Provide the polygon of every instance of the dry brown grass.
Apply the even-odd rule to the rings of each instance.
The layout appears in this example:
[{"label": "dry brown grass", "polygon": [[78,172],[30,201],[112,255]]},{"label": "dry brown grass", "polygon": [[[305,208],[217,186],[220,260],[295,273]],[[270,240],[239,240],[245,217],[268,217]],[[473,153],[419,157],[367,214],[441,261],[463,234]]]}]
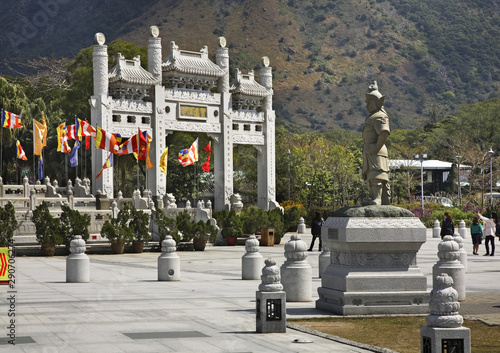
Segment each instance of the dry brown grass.
[{"label": "dry brown grass", "polygon": [[[382,318],[334,318],[324,319],[290,320],[287,322],[324,333],[367,344],[390,349],[402,353],[413,353],[420,352],[420,326],[425,324],[425,317],[386,317]],[[489,326],[479,321],[473,320],[465,320],[463,326],[471,329],[471,350],[475,353],[485,353],[500,352],[500,326]]]}]

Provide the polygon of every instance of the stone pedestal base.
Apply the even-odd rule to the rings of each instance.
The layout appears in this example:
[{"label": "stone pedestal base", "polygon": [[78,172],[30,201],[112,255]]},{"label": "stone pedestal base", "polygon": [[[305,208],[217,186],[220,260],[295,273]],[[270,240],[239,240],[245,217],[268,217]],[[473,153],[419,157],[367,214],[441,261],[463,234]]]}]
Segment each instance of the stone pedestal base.
[{"label": "stone pedestal base", "polygon": [[259,253],[252,253],[243,255],[242,260],[242,280],[257,280],[261,278],[262,269],[264,266],[264,261],[262,255]]},{"label": "stone pedestal base", "polygon": [[178,255],[174,253],[166,253],[158,256],[158,281],[180,281],[180,259]]},{"label": "stone pedestal base", "polygon": [[312,300],[312,269],[310,265],[307,261],[285,261],[280,270],[281,274],[281,282],[283,286],[283,289],[286,293],[286,300],[289,302],[304,302]]},{"label": "stone pedestal base", "polygon": [[67,256],[66,263],[66,282],[71,283],[85,283],[90,281],[89,257],[84,254],[72,255]]},{"label": "stone pedestal base", "polygon": [[[316,308],[342,315],[408,314],[424,314],[429,312],[429,294],[427,290],[427,280],[418,267],[416,261],[416,254],[426,239],[426,228],[416,217],[329,217],[322,228],[322,236],[327,239],[327,245],[331,254],[330,263],[321,277],[322,283],[318,289],[319,297],[316,303]],[[377,206],[382,208],[391,206]]]},{"label": "stone pedestal base", "polygon": [[256,332],[261,333],[286,333],[286,294],[284,291],[272,292],[266,292],[256,291]]},{"label": "stone pedestal base", "polygon": [[[469,353],[471,352],[470,329],[465,327],[451,328],[440,328],[425,326],[421,326],[420,334],[421,338],[421,353],[433,352],[460,352]],[[458,348],[453,349],[453,347],[462,347],[462,349]]]}]

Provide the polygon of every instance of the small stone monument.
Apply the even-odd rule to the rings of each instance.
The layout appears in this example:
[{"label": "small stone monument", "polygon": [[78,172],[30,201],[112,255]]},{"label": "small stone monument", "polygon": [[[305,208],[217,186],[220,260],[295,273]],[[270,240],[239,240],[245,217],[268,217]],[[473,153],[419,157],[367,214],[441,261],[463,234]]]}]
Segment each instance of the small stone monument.
[{"label": "small stone monument", "polygon": [[459,262],[460,252],[459,253],[460,248],[458,244],[451,235],[445,235],[438,246],[438,262],[433,267],[433,287],[437,287],[436,279],[439,274],[446,273],[453,279],[453,286],[458,294],[458,300],[461,301],[465,300],[466,296],[465,289],[465,267]]},{"label": "small stone monument", "polygon": [[306,261],[308,248],[306,243],[302,241],[299,235],[293,234],[290,239],[285,245],[285,257],[287,259],[281,267],[282,284],[285,292],[287,301],[292,302],[303,302],[312,300],[312,269],[309,263]]},{"label": "small stone monument", "polygon": [[467,230],[466,225],[463,219],[459,223],[459,225],[458,232],[460,236],[464,239],[468,238],[467,237]]},{"label": "small stone monument", "polygon": [[85,253],[86,248],[86,244],[80,235],[76,235],[70,242],[70,248],[71,254],[67,257],[66,262],[66,282],[71,283],[85,283],[90,281],[89,257]]},{"label": "small stone monument", "polygon": [[433,232],[433,238],[439,238],[440,236],[441,226],[440,228],[440,223],[437,219],[434,221]]},{"label": "small stone monument", "polygon": [[263,257],[259,252],[259,241],[254,235],[250,235],[245,242],[245,247],[246,253],[242,257],[242,280],[256,280],[260,278],[262,266]]},{"label": "small stone monument", "polygon": [[300,217],[298,223],[297,229],[297,233],[302,234],[306,233],[306,227],[305,222],[303,217]]},{"label": "small stone monument", "polygon": [[180,281],[180,259],[176,252],[176,243],[170,235],[167,235],[161,244],[162,254],[158,258],[158,281]]},{"label": "small stone monument", "polygon": [[464,266],[464,270],[466,274],[467,272],[467,266],[468,268],[467,261],[467,253],[465,249],[464,250],[463,238],[460,234],[456,233],[455,233],[453,237],[456,243],[457,242],[459,245],[459,259],[460,263]]},{"label": "small stone monument", "polygon": [[434,284],[429,305],[431,312],[426,319],[427,325],[421,326],[420,334],[421,338],[421,353],[456,352],[471,353],[470,328],[462,327],[463,319],[459,314],[460,304],[458,301],[458,293],[452,286],[454,281],[447,273],[442,273],[434,278]]},{"label": "small stone monument", "polygon": [[322,251],[319,256],[318,260],[318,264],[319,278],[321,278],[322,274],[330,264],[330,251],[328,245],[328,240],[327,242],[328,236],[327,231],[322,231],[321,235],[322,241]]},{"label": "small stone monument", "polygon": [[286,294],[280,281],[280,271],[274,259],[265,259],[265,266],[262,270],[261,283],[256,294],[256,331],[259,333],[282,333],[286,332]]}]

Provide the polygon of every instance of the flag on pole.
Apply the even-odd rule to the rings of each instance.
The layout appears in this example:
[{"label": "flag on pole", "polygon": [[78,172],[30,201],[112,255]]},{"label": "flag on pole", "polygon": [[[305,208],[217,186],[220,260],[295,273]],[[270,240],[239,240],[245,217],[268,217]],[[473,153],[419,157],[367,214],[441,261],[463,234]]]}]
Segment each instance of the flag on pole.
[{"label": "flag on pole", "polygon": [[2,109],[2,127],[4,127],[14,129],[24,127],[21,123],[21,114],[17,115],[10,112],[7,112]]},{"label": "flag on pole", "polygon": [[211,142],[210,141],[204,149],[204,150],[208,152],[208,156],[207,161],[203,164],[202,169],[207,172],[211,171],[210,170],[210,160],[211,146]]},{"label": "flag on pole", "polygon": [[113,167],[113,155],[114,154],[110,153],[106,161],[103,165],[100,171],[96,176],[96,178],[99,178],[104,170],[105,169]]},{"label": "flag on pole", "polygon": [[66,126],[64,122],[57,127],[58,144],[57,151],[59,151],[63,153],[67,153],[71,152],[71,149],[68,144],[68,137],[66,133]]},{"label": "flag on pole", "polygon": [[189,149],[184,149],[180,151],[178,156],[179,164],[182,164],[184,168],[185,167],[193,164],[198,161],[198,139],[196,139],[193,143]]},{"label": "flag on pole", "polygon": [[45,116],[43,116],[43,124],[34,119],[33,118],[34,126],[34,155],[41,155],[43,147],[47,146],[46,145],[47,128],[45,120]]},{"label": "flag on pole", "polygon": [[107,132],[99,127],[97,127],[96,132],[96,148],[100,148],[115,154],[119,152],[119,145],[117,144],[115,135],[111,134],[112,133]]},{"label": "flag on pole", "polygon": [[153,139],[152,138],[146,131],[143,131],[143,136],[144,134],[146,135],[145,137],[147,141],[147,150],[146,165],[147,169],[151,169],[154,167],[150,159],[150,145]]},{"label": "flag on pole", "polygon": [[138,134],[136,135],[137,141],[137,152],[136,150],[137,156],[135,157],[139,160],[145,160],[147,155],[148,145],[147,139],[146,138],[139,128],[138,129]]},{"label": "flag on pole", "polygon": [[167,175],[167,161],[168,151],[168,147],[166,147],[163,152],[163,153],[160,158],[160,168],[161,172]]},{"label": "flag on pole", "polygon": [[78,166],[78,150],[80,147],[80,143],[77,141],[76,140],[70,155],[70,159],[71,167],[75,167]]},{"label": "flag on pole", "polygon": [[23,160],[27,160],[26,154],[25,153],[23,149],[19,140],[16,140],[17,156],[17,158]]},{"label": "flag on pole", "polygon": [[43,178],[43,160],[42,155],[40,155],[38,165],[38,180],[42,180]]}]

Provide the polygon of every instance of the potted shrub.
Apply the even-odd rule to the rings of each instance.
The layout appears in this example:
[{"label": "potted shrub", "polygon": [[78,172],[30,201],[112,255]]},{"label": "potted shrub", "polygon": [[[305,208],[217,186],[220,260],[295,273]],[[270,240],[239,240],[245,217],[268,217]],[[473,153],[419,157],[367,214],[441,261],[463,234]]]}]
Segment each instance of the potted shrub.
[{"label": "potted shrub", "polygon": [[90,235],[89,234],[88,228],[90,224],[90,220],[89,216],[81,213],[77,210],[72,210],[68,205],[64,205],[61,207],[63,211],[60,217],[61,230],[64,237],[63,241],[69,253],[70,242],[76,235],[80,235],[84,241],[88,240]]},{"label": "potted shrub", "polygon": [[64,239],[59,219],[52,216],[49,211],[48,205],[44,202],[37,206],[33,212],[32,220],[35,225],[36,231],[36,238],[38,243],[41,244],[42,254],[46,256],[54,256],[56,245],[62,244]]},{"label": "potted shrub", "polygon": [[122,254],[124,251],[124,247],[129,244],[133,239],[134,235],[131,229],[128,225],[130,217],[130,209],[128,205],[125,205],[118,213],[117,218],[105,221],[101,230],[101,235],[109,240],[111,244],[111,249],[113,254]]},{"label": "potted shrub", "polygon": [[194,236],[194,234],[196,230],[196,223],[191,220],[191,217],[187,211],[188,210],[184,210],[184,211],[178,214],[176,218],[176,226],[177,228],[182,234],[180,242],[188,242],[192,240]]},{"label": "potted shrub", "polygon": [[222,228],[221,233],[222,237],[226,240],[227,245],[231,245],[232,246],[236,245],[237,238],[243,236],[243,226],[242,221],[237,213],[232,209],[223,220],[222,223]]},{"label": "potted shrub", "polygon": [[193,246],[196,251],[204,251],[207,242],[214,243],[217,237],[217,228],[213,225],[212,225],[210,219],[205,222],[201,220],[196,223],[196,230],[194,234],[193,241]]},{"label": "potted shrub", "polygon": [[284,220],[284,216],[280,208],[276,208],[271,210],[267,211],[268,220],[267,227],[269,228],[273,228],[274,230],[274,244],[280,244],[282,238],[285,232]]},{"label": "potted shrub", "polygon": [[256,206],[250,206],[243,209],[240,216],[242,220],[243,226],[243,234],[255,234],[260,233],[262,228],[267,222],[267,215],[266,211],[265,211],[260,208]]},{"label": "potted shrub", "polygon": [[6,247],[12,244],[15,230],[17,229],[18,225],[15,214],[15,210],[14,205],[9,201],[4,208],[0,208],[0,247]]},{"label": "potted shrub", "polygon": [[133,234],[132,248],[134,253],[142,253],[144,245],[144,243],[150,241],[151,237],[149,233],[149,215],[142,210],[138,210],[132,206],[131,207],[130,215],[131,219],[129,223],[129,226]]}]

